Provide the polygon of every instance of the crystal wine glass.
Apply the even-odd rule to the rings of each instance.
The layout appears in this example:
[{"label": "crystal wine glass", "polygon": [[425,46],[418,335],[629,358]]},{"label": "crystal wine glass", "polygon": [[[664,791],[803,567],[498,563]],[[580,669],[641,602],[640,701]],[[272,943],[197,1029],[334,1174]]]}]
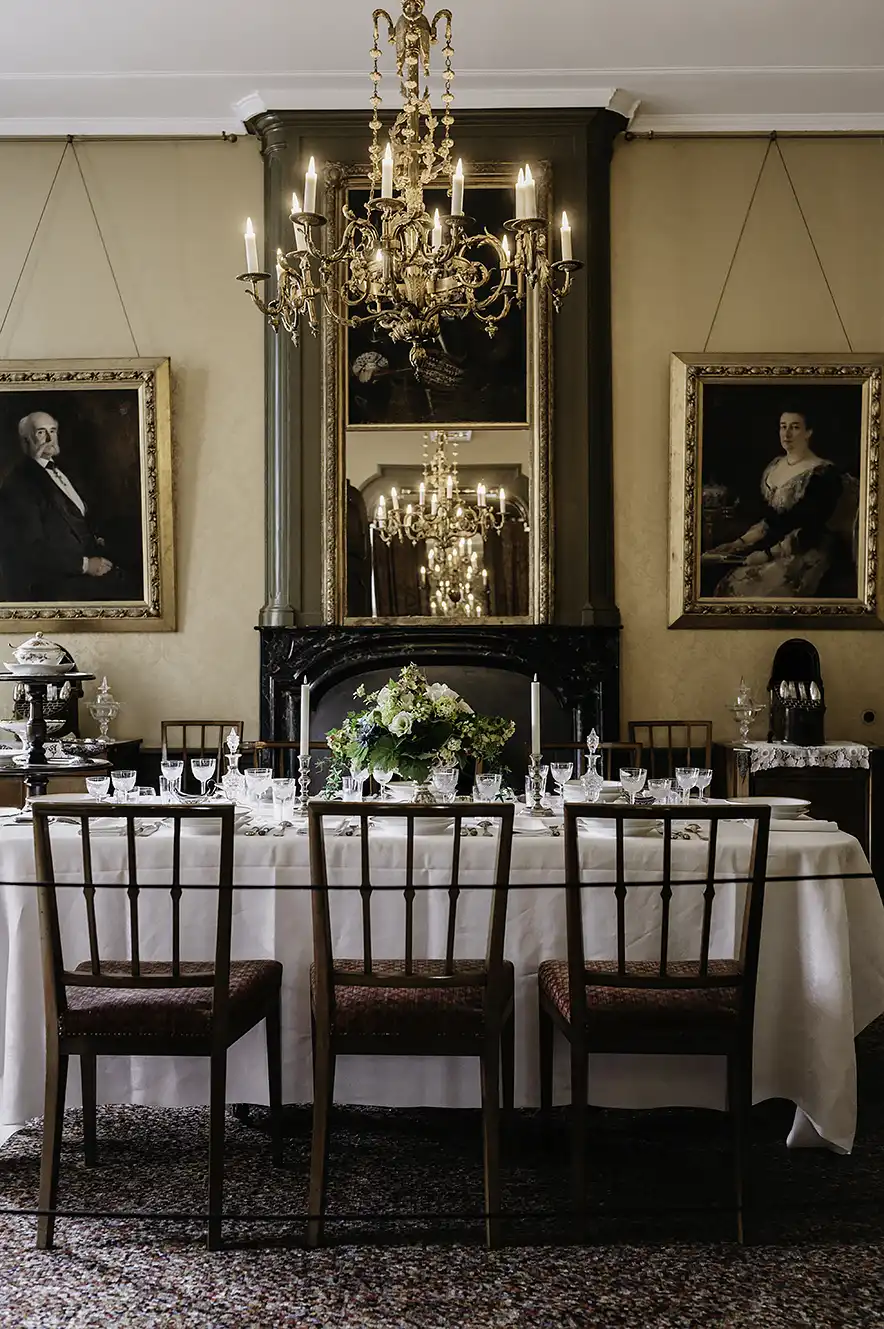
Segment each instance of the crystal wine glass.
[{"label": "crystal wine glass", "polygon": [[107,798],[110,789],[111,781],[109,775],[99,776],[87,777],[85,782],[88,794],[98,801],[103,801]]},{"label": "crystal wine glass", "polygon": [[656,778],[647,780],[647,789],[657,804],[668,804],[673,788],[673,782],[671,778]]},{"label": "crystal wine glass", "polygon": [[350,773],[351,778],[357,782],[357,791],[359,800],[363,799],[363,792],[365,783],[369,776],[369,772],[367,768],[358,770],[355,766],[351,766]]},{"label": "crystal wine glass", "polygon": [[690,789],[698,782],[699,768],[683,767],[679,767],[675,769],[675,777],[678,785],[682,792],[682,803],[688,803],[690,796]]},{"label": "crystal wine glass", "polygon": [[706,797],[705,792],[711,783],[713,776],[713,771],[709,768],[699,768],[697,772],[697,778],[695,782],[698,788],[699,799],[704,803],[708,801]]},{"label": "crystal wine glass", "polygon": [[295,794],[295,780],[290,777],[279,777],[271,779],[272,796],[275,821],[279,824],[286,822],[293,816],[293,805]]},{"label": "crystal wine glass", "polygon": [[556,789],[557,796],[564,802],[564,785],[571,777],[573,770],[573,762],[564,762],[558,763],[554,762],[550,764],[550,770]]},{"label": "crystal wine glass", "polygon": [[379,801],[384,801],[387,797],[387,787],[394,776],[394,771],[390,770],[385,770],[377,766],[372,769],[372,776],[380,787]]},{"label": "crystal wine glass", "polygon": [[166,759],[161,761],[161,773],[169,783],[170,787],[180,793],[184,764],[183,760],[170,760]]},{"label": "crystal wine glass", "polygon": [[495,801],[500,792],[502,778],[501,773],[478,773],[475,778],[476,790],[479,796],[480,801],[487,802]]},{"label": "crystal wine glass", "polygon": [[458,767],[437,767],[432,770],[430,777],[433,789],[439,795],[443,802],[451,802],[455,797],[458,779]]},{"label": "crystal wine glass", "polygon": [[114,792],[121,802],[127,802],[131,791],[135,786],[137,778],[136,770],[122,769],[112,771],[111,776]]},{"label": "crystal wine glass", "polygon": [[200,798],[206,798],[206,786],[215,773],[217,761],[215,757],[191,758],[191,771],[200,784]]},{"label": "crystal wine glass", "polygon": [[635,804],[636,796],[644,786],[647,776],[645,768],[624,767],[619,770],[620,783],[627,794],[631,805]]}]

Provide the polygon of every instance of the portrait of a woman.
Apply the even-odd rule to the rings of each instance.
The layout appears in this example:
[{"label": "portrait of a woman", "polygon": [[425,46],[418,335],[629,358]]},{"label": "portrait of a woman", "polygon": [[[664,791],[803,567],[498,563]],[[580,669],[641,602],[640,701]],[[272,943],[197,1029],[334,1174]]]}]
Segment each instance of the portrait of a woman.
[{"label": "portrait of a woman", "polygon": [[718,565],[723,575],[714,579],[713,597],[768,598],[835,597],[857,595],[856,546],[858,479],[825,454],[825,446],[817,441],[814,417],[804,402],[785,402],[778,416],[779,451],[763,468],[756,497],[743,505],[754,519],[737,537],[702,551],[705,581]]}]

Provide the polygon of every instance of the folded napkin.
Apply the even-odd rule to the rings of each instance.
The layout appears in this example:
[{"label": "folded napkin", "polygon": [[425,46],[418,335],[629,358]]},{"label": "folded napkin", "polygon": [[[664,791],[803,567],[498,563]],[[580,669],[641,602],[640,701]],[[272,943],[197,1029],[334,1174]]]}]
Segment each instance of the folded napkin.
[{"label": "folded napkin", "polygon": [[807,818],[795,819],[777,818],[770,821],[770,831],[775,832],[791,833],[836,832],[840,830],[838,824],[832,821]]},{"label": "folded napkin", "polygon": [[[124,836],[126,832],[126,822],[124,818],[106,817],[98,817],[89,822],[89,832],[91,836]],[[160,821],[137,818],[134,821],[135,835],[150,835],[159,828]]]}]

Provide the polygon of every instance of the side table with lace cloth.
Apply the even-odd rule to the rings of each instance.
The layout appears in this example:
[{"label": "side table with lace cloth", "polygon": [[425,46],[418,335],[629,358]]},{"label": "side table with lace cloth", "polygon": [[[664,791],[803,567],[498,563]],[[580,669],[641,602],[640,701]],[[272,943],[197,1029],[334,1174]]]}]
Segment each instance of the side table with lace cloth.
[{"label": "side table with lace cloth", "polygon": [[809,799],[813,817],[837,822],[840,827],[857,838],[868,856],[880,887],[884,884],[884,748],[846,740],[811,746],[747,740],[714,745],[713,763],[718,791],[728,797],[762,796],[767,795]]}]

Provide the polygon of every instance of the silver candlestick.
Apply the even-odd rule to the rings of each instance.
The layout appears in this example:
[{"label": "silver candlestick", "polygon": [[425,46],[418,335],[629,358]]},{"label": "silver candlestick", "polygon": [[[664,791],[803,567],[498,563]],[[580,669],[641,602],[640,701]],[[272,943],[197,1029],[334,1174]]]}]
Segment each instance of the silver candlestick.
[{"label": "silver candlestick", "polygon": [[542,802],[544,779],[542,774],[541,763],[542,759],[540,754],[532,754],[529,758],[529,778],[531,794],[531,803],[526,808],[526,815],[537,817],[549,816],[549,810],[545,808]]},{"label": "silver candlestick", "polygon": [[310,772],[311,759],[309,755],[299,755],[298,759],[299,769],[299,788],[298,811],[300,815],[307,815],[308,802],[309,798]]}]

